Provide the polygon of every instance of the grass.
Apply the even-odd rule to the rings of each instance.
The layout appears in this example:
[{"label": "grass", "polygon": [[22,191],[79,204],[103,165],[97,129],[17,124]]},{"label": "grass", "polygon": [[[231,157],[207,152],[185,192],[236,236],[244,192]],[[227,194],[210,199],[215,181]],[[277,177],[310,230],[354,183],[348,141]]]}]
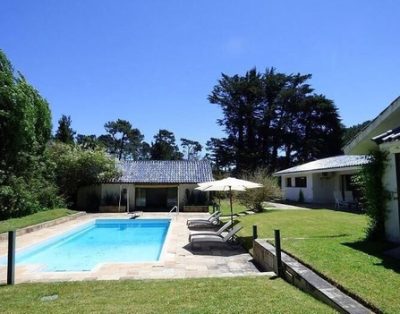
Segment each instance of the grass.
[{"label": "grass", "polygon": [[76,213],[77,212],[72,210],[61,208],[55,209],[44,211],[38,212],[34,214],[18,218],[13,218],[6,220],[0,221],[0,234],[11,230],[15,230],[21,228],[33,225],[52,220],[66,216]]},{"label": "grass", "polygon": [[[6,313],[99,313],[221,313],[335,313],[329,307],[279,279],[272,280],[265,277],[244,277],[242,278],[220,278],[169,280],[77,282],[27,284],[0,287],[0,313]],[[56,294],[60,297],[53,301],[41,301],[42,297]]]},{"label": "grass", "polygon": [[[222,199],[220,202],[220,210],[223,216],[224,215],[228,216],[231,214],[230,205],[229,199]],[[247,208],[243,205],[242,205],[238,202],[234,202],[233,205],[233,213],[236,214],[247,210]],[[209,208],[211,213],[213,209],[211,205]]]},{"label": "grass", "polygon": [[238,218],[244,227],[239,235],[244,238],[245,245],[249,248],[251,244],[252,225],[257,224],[259,238],[274,238],[273,229],[281,229],[282,248],[311,266],[319,272],[343,286],[349,291],[358,295],[371,304],[387,313],[400,313],[399,293],[400,289],[400,262],[384,256],[383,252],[391,246],[387,243],[363,241],[367,220],[365,216],[349,213],[326,210],[315,210],[303,211],[287,210],[281,211],[277,210]]}]

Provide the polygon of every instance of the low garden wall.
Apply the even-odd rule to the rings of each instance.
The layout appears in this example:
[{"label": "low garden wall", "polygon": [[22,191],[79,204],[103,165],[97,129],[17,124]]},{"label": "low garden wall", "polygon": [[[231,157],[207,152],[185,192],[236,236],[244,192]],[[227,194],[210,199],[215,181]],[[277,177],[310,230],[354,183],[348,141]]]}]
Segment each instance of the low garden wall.
[{"label": "low garden wall", "polygon": [[[73,220],[81,216],[86,215],[86,212],[81,212],[74,214],[56,219],[49,221],[30,226],[23,228],[18,229],[16,232],[16,236],[18,236],[38,230],[49,227],[53,226],[69,221]],[[0,234],[0,240],[7,240],[8,238],[8,233],[4,233]]]},{"label": "low garden wall", "polygon": [[[367,313],[374,313],[372,311],[350,297],[322,278],[317,274],[293,258],[281,251],[282,266],[281,271],[283,279],[294,285],[342,313],[350,313],[354,314]],[[273,271],[278,274],[278,268],[275,247],[266,241],[259,239],[253,240],[253,257],[257,265],[265,271]]]}]

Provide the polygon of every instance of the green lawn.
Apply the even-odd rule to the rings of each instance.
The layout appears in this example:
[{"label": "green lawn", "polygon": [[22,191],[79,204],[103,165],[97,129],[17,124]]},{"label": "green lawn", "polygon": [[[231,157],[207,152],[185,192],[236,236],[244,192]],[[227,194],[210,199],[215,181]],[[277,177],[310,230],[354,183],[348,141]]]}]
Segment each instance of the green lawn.
[{"label": "green lawn", "polygon": [[[230,205],[229,199],[224,199],[220,201],[220,210],[223,216],[224,215],[229,215],[231,214]],[[239,213],[247,210],[247,208],[243,205],[239,204],[238,202],[234,202],[233,207],[233,213]],[[211,205],[209,208],[211,213],[213,209]]]},{"label": "green lawn", "polygon": [[[36,284],[22,284],[14,286],[0,286],[0,313],[7,313],[168,313],[334,313],[332,309],[279,279],[272,280],[265,277],[246,277],[244,278],[223,278],[168,280],[73,282]],[[41,301],[42,297],[56,294],[60,297],[53,301]]]},{"label": "green lawn", "polygon": [[52,220],[66,216],[76,213],[77,212],[72,210],[61,208],[59,209],[55,209],[44,211],[39,212],[34,214],[19,218],[14,218],[2,221],[0,221],[0,234],[8,231],[17,229],[29,226],[48,221]]},{"label": "green lawn", "polygon": [[250,247],[253,223],[257,225],[260,238],[274,238],[273,229],[281,229],[282,248],[291,253],[323,274],[387,313],[400,313],[400,262],[383,256],[382,252],[390,247],[386,243],[368,243],[363,241],[364,233],[367,223],[366,217],[362,215],[326,210],[313,210],[305,211],[285,210],[262,213],[238,218],[245,227],[240,234],[243,238],[246,246]]}]

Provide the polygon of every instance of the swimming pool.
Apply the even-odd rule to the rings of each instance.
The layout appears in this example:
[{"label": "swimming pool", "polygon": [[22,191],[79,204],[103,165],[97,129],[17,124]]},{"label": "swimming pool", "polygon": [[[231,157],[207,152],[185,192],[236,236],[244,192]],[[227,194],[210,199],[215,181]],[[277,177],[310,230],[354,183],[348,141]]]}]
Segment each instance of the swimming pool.
[{"label": "swimming pool", "polygon": [[88,271],[102,263],[126,263],[156,261],[159,259],[170,223],[170,219],[139,219],[135,220],[123,219],[98,219],[91,223],[26,250],[16,254],[16,265],[27,264],[39,264],[44,266],[40,270],[49,272],[60,271]]}]

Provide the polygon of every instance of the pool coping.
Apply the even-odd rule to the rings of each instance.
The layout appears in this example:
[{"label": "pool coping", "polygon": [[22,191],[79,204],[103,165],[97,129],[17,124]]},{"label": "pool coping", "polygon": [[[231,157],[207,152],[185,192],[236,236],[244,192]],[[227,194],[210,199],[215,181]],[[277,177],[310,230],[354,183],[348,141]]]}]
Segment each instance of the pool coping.
[{"label": "pool coping", "polygon": [[[18,236],[33,232],[41,229],[53,226],[70,221],[87,214],[86,212],[81,212],[62,217],[48,221],[33,225],[22,228],[16,230],[16,236]],[[8,238],[8,232],[5,232],[0,234],[0,241],[7,240]]]}]

